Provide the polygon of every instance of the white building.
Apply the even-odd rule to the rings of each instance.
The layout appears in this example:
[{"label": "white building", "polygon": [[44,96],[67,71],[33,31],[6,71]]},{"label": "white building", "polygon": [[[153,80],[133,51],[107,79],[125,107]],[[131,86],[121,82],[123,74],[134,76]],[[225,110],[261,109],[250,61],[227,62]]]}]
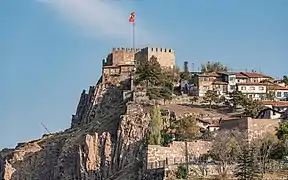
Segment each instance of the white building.
[{"label": "white building", "polygon": [[260,101],[268,108],[264,110],[263,111],[259,118],[264,119],[279,119],[282,115],[282,113],[286,111],[288,107],[288,102],[286,101],[272,101],[267,100],[263,101]]},{"label": "white building", "polygon": [[257,82],[240,82],[242,83],[237,83],[237,90],[240,91],[249,98],[255,100],[261,100],[265,99],[266,93],[266,84]]},{"label": "white building", "polygon": [[288,98],[288,87],[284,87],[279,85],[269,85],[268,87],[268,91],[274,92],[275,94],[275,99],[278,100],[284,100]]}]

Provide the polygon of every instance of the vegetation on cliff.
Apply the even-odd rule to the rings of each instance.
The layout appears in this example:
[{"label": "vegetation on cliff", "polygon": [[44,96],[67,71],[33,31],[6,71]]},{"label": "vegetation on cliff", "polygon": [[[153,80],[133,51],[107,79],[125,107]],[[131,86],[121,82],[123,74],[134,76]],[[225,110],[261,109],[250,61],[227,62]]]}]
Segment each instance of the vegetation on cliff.
[{"label": "vegetation on cliff", "polygon": [[226,72],[228,71],[228,67],[224,65],[219,62],[212,62],[208,61],[208,62],[201,65],[201,72],[205,73],[216,72]]},{"label": "vegetation on cliff", "polygon": [[175,79],[174,72],[168,71],[164,69],[161,69],[161,67],[155,56],[152,56],[149,60],[146,58],[141,59],[141,60],[138,66],[137,64],[136,72],[135,85],[139,85],[146,86],[147,90],[147,96],[151,99],[156,100],[160,100],[160,99],[164,100],[164,102],[171,99],[172,97],[173,85],[174,80],[178,79]]},{"label": "vegetation on cliff", "polygon": [[160,145],[161,141],[161,136],[162,124],[162,120],[160,108],[158,105],[154,105],[152,108],[151,113],[151,120],[149,125],[149,129],[148,144],[153,145]]}]

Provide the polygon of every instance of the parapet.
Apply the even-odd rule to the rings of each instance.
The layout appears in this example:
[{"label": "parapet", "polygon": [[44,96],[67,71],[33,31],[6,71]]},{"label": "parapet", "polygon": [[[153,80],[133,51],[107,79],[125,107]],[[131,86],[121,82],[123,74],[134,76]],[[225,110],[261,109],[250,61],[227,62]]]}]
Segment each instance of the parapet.
[{"label": "parapet", "polygon": [[159,53],[157,52],[168,53],[173,53],[176,51],[174,49],[170,48],[155,47],[146,47],[141,50],[151,51],[149,52],[154,52]]},{"label": "parapet", "polygon": [[112,49],[112,53],[123,52],[129,53],[134,52],[138,52],[141,50],[138,48],[126,48],[120,47],[122,48],[114,48]]}]

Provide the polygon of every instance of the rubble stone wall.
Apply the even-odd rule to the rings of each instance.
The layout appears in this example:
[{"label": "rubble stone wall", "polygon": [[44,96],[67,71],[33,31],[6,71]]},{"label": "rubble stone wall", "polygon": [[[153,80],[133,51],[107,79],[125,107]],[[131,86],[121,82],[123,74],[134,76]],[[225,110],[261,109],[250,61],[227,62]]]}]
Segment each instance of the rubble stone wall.
[{"label": "rubble stone wall", "polygon": [[[181,141],[175,141],[171,143],[169,147],[163,147],[159,145],[148,145],[148,164],[156,163],[166,161],[167,164],[174,164],[181,163],[185,162],[185,142]],[[187,142],[187,146],[188,154],[190,158],[194,157],[198,157],[203,154],[207,153],[211,147],[211,142],[209,141],[205,141],[200,140],[192,142]]]}]

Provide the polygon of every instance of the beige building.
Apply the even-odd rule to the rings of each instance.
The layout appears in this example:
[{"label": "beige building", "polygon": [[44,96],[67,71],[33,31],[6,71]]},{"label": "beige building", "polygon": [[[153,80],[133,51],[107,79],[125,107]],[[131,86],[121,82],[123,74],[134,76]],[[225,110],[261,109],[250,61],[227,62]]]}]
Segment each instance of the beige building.
[{"label": "beige building", "polygon": [[213,83],[219,78],[220,78],[219,74],[214,72],[210,73],[205,73],[196,75],[196,77],[197,93],[199,97],[204,97],[206,92],[209,90],[213,90]]}]

